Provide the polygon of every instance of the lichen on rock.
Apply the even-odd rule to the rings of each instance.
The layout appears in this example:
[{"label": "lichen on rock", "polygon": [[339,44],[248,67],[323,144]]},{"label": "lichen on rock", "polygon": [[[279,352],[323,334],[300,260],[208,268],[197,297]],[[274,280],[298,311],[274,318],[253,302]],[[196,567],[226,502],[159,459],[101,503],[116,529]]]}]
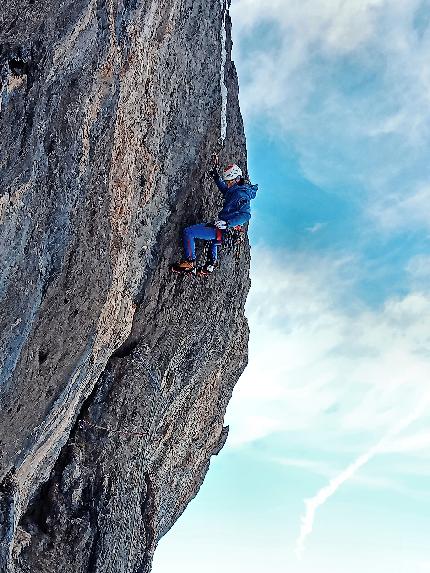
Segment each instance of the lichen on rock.
[{"label": "lichen on rock", "polygon": [[[223,252],[220,269],[207,279],[172,276],[169,267],[180,254],[180,233],[183,225],[215,218],[221,197],[205,174],[211,154],[218,151],[222,161],[233,160],[246,167],[246,148],[238,101],[238,83],[231,55],[231,21],[221,0],[133,0],[46,0],[42,2],[5,0],[0,16],[0,244],[0,568],[1,572],[126,573],[150,571],[153,552],[160,537],[169,530],[201,486],[211,459],[225,444],[224,414],[233,388],[246,363],[248,330],[243,310],[249,286],[249,249],[247,241],[237,252]],[[220,121],[226,96],[226,138],[220,149]],[[219,38],[225,25],[225,55]],[[221,94],[222,81],[229,90]]]}]

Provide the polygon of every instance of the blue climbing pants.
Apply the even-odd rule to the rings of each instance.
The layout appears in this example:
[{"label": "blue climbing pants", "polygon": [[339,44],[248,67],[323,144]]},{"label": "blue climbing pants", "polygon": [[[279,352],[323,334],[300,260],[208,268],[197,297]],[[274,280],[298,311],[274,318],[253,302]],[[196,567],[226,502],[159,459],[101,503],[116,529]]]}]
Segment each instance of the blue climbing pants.
[{"label": "blue climbing pants", "polygon": [[219,244],[216,239],[216,228],[207,224],[195,224],[197,225],[190,226],[184,229],[183,234],[183,239],[185,258],[188,260],[196,260],[195,245],[195,240],[198,239],[212,242],[211,243],[210,249],[211,261],[215,263],[217,260],[218,252],[217,252]]}]

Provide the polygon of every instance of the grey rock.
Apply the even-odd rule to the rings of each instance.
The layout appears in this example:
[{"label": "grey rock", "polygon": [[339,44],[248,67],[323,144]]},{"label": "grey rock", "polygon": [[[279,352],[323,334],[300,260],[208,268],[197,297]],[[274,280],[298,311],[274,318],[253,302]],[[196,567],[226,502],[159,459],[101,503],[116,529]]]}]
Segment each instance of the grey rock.
[{"label": "grey rock", "polygon": [[[183,225],[215,218],[221,199],[205,174],[212,151],[219,151],[222,162],[233,159],[246,167],[246,146],[239,107],[237,75],[231,57],[231,23],[220,0],[42,0],[4,0],[0,16],[0,366],[0,572],[149,573],[155,547],[197,493],[209,467],[211,457],[219,453],[228,435],[222,420],[235,383],[246,365],[248,330],[243,310],[249,286],[249,244],[222,254],[221,268],[207,279],[171,275],[170,264],[180,256],[180,233]],[[222,142],[222,25],[225,20],[227,33],[224,81],[228,91],[227,138]]]}]

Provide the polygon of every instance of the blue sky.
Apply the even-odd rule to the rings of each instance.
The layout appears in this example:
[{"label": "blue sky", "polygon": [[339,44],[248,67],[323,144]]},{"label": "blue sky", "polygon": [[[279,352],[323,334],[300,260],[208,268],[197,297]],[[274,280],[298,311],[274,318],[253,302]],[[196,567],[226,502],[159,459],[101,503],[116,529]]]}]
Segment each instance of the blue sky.
[{"label": "blue sky", "polygon": [[430,494],[427,487],[430,470],[430,349],[430,192],[428,155],[430,136],[430,2],[371,0],[233,0],[234,54],[239,73],[252,179],[260,185],[250,230],[252,249],[252,286],[247,307],[251,330],[249,367],[238,384],[226,417],[231,429],[226,449],[215,459],[202,490],[170,533],[161,541],[154,563],[154,573],[183,572],[269,573],[430,573]]}]

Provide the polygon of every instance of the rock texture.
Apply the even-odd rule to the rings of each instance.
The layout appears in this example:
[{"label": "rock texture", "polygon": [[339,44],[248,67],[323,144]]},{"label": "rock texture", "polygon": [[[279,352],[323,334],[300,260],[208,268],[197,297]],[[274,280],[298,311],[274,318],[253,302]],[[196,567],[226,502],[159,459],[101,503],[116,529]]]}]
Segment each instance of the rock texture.
[{"label": "rock texture", "polygon": [[227,436],[222,420],[233,388],[246,363],[247,327],[243,312],[248,289],[249,248],[223,253],[221,270],[207,280],[170,275],[169,264],[180,255],[180,231],[184,225],[215,217],[221,198],[204,174],[211,152],[220,151],[222,162],[231,159],[246,165],[246,149],[238,101],[237,77],[231,58],[230,20],[225,0],[3,0],[0,15],[0,304],[0,572],[148,573],[156,543],[172,525],[198,491],[208,469],[211,456],[219,452]]}]

